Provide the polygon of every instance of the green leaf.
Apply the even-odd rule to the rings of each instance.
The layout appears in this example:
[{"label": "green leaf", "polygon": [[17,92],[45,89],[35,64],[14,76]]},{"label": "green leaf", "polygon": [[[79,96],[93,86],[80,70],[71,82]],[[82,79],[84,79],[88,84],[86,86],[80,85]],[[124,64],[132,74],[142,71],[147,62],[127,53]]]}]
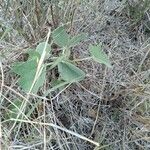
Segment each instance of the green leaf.
[{"label": "green leaf", "polygon": [[[40,45],[37,45],[36,49],[36,53],[37,51],[40,55],[41,56],[45,47],[46,42],[43,42],[39,44]],[[51,51],[51,47],[50,44],[47,44],[46,50],[47,54],[46,57],[48,58],[49,57],[48,53]]]},{"label": "green leaf", "polygon": [[52,80],[51,83],[52,89],[56,89],[59,88],[57,89],[61,90],[65,87],[62,85],[65,85],[63,84],[67,82],[60,79],[54,79],[56,80]]},{"label": "green leaf", "polygon": [[32,90],[34,92],[32,93],[37,93],[40,87],[43,86],[44,83],[46,79],[46,67],[44,66],[42,70],[42,72],[35,84]]},{"label": "green leaf", "polygon": [[25,75],[25,76],[29,74],[27,73],[29,73],[36,69],[37,65],[36,59],[34,58],[35,59],[31,59],[25,62],[18,62],[13,64],[12,71],[19,75]]},{"label": "green leaf", "polygon": [[86,39],[87,35],[87,34],[82,33],[82,34],[77,35],[72,38],[71,39],[68,44],[69,47],[71,47],[75,46],[82,41]]},{"label": "green leaf", "polygon": [[60,26],[62,27],[59,27],[52,32],[52,35],[54,42],[55,43],[61,47],[72,47],[76,45],[80,42],[84,40],[85,39],[87,35],[83,33],[75,36],[71,38],[67,33],[64,27],[65,26]]},{"label": "green leaf", "polygon": [[40,58],[40,54],[36,51],[32,49],[29,49],[27,52],[29,55],[28,61],[30,59],[36,58],[38,62]]},{"label": "green leaf", "polygon": [[53,87],[58,85],[64,82],[65,81],[63,81],[59,79],[56,79],[51,81],[51,86]]},{"label": "green leaf", "polygon": [[108,67],[112,67],[112,66],[107,56],[101,49],[102,49],[100,45],[95,45],[97,46],[90,45],[89,49],[92,57],[94,60],[100,63],[104,64]]},{"label": "green leaf", "polygon": [[58,57],[54,62],[53,60],[53,64],[50,66],[49,70],[50,70],[57,66],[64,58],[64,56],[62,56]]},{"label": "green leaf", "polygon": [[52,32],[52,37],[54,41],[54,43],[55,43],[61,47],[63,47],[67,46],[68,43],[70,39],[69,34],[67,34],[67,32],[65,30],[64,26],[60,26],[62,27],[59,27]]},{"label": "green leaf", "polygon": [[[34,58],[34,59],[29,60],[25,62],[17,63],[16,62],[12,68],[12,71],[17,74],[20,75],[20,79],[19,79],[18,83],[22,88],[25,92],[29,92],[30,89],[34,80],[37,69],[37,59]],[[46,72],[46,68],[44,67],[41,74],[33,87],[33,88],[31,92],[36,94],[38,90],[43,84],[45,80]]]},{"label": "green leaf", "polygon": [[62,79],[65,81],[70,82],[76,82],[84,79],[85,75],[85,73],[80,69],[72,64],[68,62],[63,62],[65,61],[61,62],[58,64],[58,70]]}]

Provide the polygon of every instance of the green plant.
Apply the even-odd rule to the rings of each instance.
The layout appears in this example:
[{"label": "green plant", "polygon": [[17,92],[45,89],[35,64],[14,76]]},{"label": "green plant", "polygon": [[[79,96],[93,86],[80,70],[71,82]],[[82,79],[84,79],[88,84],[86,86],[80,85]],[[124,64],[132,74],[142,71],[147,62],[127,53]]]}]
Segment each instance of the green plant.
[{"label": "green plant", "polygon": [[[86,38],[86,34],[82,33],[73,37],[70,36],[66,31],[64,26],[62,26],[55,29],[52,33],[52,39],[51,44],[48,44],[48,40],[50,35],[50,32],[46,42],[41,43],[37,46],[36,50],[28,50],[28,52],[29,56],[27,61],[23,62],[18,62],[13,64],[12,71],[20,76],[18,83],[20,86],[25,92],[34,93],[36,94],[41,86],[43,85],[46,79],[46,71],[57,67],[59,75],[59,82],[52,89],[48,90],[46,95],[53,90],[54,90],[64,85],[69,84],[74,82],[78,82],[84,79],[85,77],[85,72],[83,71],[75,65],[75,60],[71,60],[70,57],[71,52],[71,47],[73,47]],[[100,46],[98,45],[90,45],[89,47],[91,55],[92,56],[87,59],[92,59],[100,63],[102,63],[109,67],[111,67],[111,65],[109,59],[108,59],[106,54],[102,51]],[[53,43],[57,44],[60,47],[61,51],[58,55],[60,55],[57,57],[53,57],[52,53],[51,53],[53,49],[51,48]],[[51,60],[51,62],[47,63],[45,62],[48,62],[44,60]],[[81,59],[81,61],[85,59],[86,61],[87,57],[83,59]]]}]

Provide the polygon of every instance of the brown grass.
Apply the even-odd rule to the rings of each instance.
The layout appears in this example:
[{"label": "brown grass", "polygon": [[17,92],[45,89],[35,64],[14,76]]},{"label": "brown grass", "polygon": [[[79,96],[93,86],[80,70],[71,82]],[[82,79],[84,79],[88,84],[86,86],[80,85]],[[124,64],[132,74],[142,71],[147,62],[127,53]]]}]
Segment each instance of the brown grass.
[{"label": "brown grass", "polygon": [[[150,139],[149,135],[150,127],[150,79],[150,52],[150,40],[149,36],[150,20],[149,14],[150,10],[146,9],[142,18],[135,24],[133,24],[133,19],[127,8],[128,6],[127,2],[116,0],[103,0],[85,1],[78,3],[75,1],[70,1],[60,4],[58,9],[58,4],[51,5],[48,1],[25,1],[21,4],[19,0],[14,1],[3,1],[0,5],[0,34],[7,29],[11,30],[0,40],[0,86],[2,139],[1,141],[3,149],[49,149],[54,150],[58,149],[65,150],[90,150],[94,149],[113,150],[148,150],[150,147]],[[56,72],[48,72],[44,87],[39,91],[38,95],[31,95],[26,110],[32,114],[26,114],[20,110],[17,112],[22,112],[26,118],[23,120],[15,120],[16,124],[12,129],[14,121],[7,118],[8,106],[14,103],[15,98],[26,102],[27,93],[25,93],[17,86],[18,77],[11,73],[11,66],[13,62],[24,59],[23,53],[29,48],[35,48],[36,44],[46,39],[47,27],[52,26],[52,28],[65,23],[69,25],[71,34],[76,34],[82,32],[88,33],[89,37],[86,41],[77,46],[73,50],[73,58],[84,58],[89,56],[88,47],[89,43],[101,43],[104,50],[110,58],[113,68],[109,69],[104,66],[91,61],[84,61],[77,64],[87,73],[86,79],[79,83],[70,85],[61,91],[56,90],[50,95],[45,98],[41,96],[46,90],[48,86],[50,78]],[[61,128],[51,126],[53,123]],[[51,124],[46,126],[43,122]],[[97,142],[100,146],[96,147]],[[53,7],[53,14],[51,17]],[[91,143],[92,140],[95,144]]]}]

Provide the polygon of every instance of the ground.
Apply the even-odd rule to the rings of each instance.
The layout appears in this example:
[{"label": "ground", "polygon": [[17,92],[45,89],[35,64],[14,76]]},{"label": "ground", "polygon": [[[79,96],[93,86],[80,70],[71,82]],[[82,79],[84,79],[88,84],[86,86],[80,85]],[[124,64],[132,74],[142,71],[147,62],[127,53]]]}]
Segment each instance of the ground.
[{"label": "ground", "polygon": [[[44,149],[57,150],[91,150],[95,149],[112,150],[146,150],[150,149],[150,75],[150,6],[150,0],[141,1],[119,0],[84,0],[80,1],[70,0],[52,1],[53,2],[36,0],[26,1],[17,0],[15,1],[3,1],[0,5],[0,67],[0,83],[1,89],[0,93],[1,105],[1,149],[23,149],[40,150]],[[71,53],[72,59],[77,59],[89,57],[89,52],[88,48],[90,44],[101,44],[103,50],[107,55],[111,61],[112,69],[106,66],[91,60],[86,60],[76,63],[86,74],[85,80],[79,82],[67,85],[55,90],[45,97],[43,95],[50,85],[53,78],[57,79],[59,75],[57,69],[50,71],[47,70],[44,84],[39,90],[37,94],[31,94],[29,98],[27,93],[22,90],[18,84],[18,76],[11,71],[12,63],[20,61],[26,61],[27,57],[26,51],[30,48],[34,48],[41,42],[45,41],[49,27],[53,30],[63,24],[67,24],[68,33],[72,35],[83,33],[87,33],[87,39],[82,42],[78,45],[72,48]],[[18,100],[25,103],[26,99],[32,105],[25,105],[26,112],[21,110],[25,117],[15,119],[16,116],[9,111],[16,111],[17,104],[14,103]],[[57,55],[57,50],[59,51],[58,45],[53,45],[54,55]]]}]

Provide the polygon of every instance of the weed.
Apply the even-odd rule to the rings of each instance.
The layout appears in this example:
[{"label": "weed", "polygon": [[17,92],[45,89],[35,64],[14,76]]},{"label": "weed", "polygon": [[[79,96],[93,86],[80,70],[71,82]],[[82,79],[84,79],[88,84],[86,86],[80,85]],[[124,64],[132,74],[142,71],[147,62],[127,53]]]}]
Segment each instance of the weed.
[{"label": "weed", "polygon": [[[123,149],[149,149],[149,92],[149,37],[144,32],[146,24],[148,30],[149,12],[148,7],[144,9],[143,5],[145,1],[135,0],[130,0],[138,3],[128,4],[129,15],[124,15],[127,11],[122,11],[127,5],[125,5],[126,0],[100,0],[29,0],[25,1],[21,0],[3,0],[0,6],[0,95],[2,126],[2,145],[2,149],[60,149],[64,150],[75,149],[83,150],[92,149],[108,149],[112,149],[116,150]],[[113,63],[113,69],[106,68],[111,66],[110,62],[104,51],[110,52]],[[136,5],[139,12],[144,11],[143,13],[136,14]],[[80,31],[88,32],[88,36]],[[134,7],[134,12],[129,6]],[[92,43],[102,43],[103,47],[99,44]],[[100,66],[99,63],[105,64]]]},{"label": "weed", "polygon": [[[36,50],[31,50],[27,52],[29,55],[28,60],[24,62],[18,62],[13,64],[12,71],[19,75],[20,77],[18,83],[25,92],[30,92],[36,94],[46,79],[46,69],[50,70],[56,67],[58,68],[59,76],[60,78],[57,80],[62,81],[59,86],[58,84],[57,87],[59,87],[62,85],[80,81],[84,79],[85,75],[83,71],[73,64],[74,60],[70,60],[71,49],[70,48],[77,45],[78,43],[82,41],[86,38],[86,34],[80,34],[73,37],[70,37],[70,36],[66,31],[64,27],[65,26],[61,26],[56,29],[52,32],[52,37],[53,39],[50,45],[46,42],[41,43],[37,46]],[[106,65],[111,68],[111,66],[106,54],[102,51],[100,46],[94,46],[90,45],[89,50],[90,48],[91,57],[89,57],[89,59],[93,58],[93,60]],[[54,42],[56,44],[61,48],[61,52],[58,57],[53,58],[52,54],[53,48],[52,50],[51,46]],[[49,60],[48,59],[52,61],[49,63],[45,63],[45,60]],[[37,76],[36,82],[35,80],[35,76]],[[86,61],[86,58],[81,59],[81,60],[85,59]],[[46,96],[49,92],[45,92],[47,93]],[[25,73],[28,72],[28,74]]]}]

